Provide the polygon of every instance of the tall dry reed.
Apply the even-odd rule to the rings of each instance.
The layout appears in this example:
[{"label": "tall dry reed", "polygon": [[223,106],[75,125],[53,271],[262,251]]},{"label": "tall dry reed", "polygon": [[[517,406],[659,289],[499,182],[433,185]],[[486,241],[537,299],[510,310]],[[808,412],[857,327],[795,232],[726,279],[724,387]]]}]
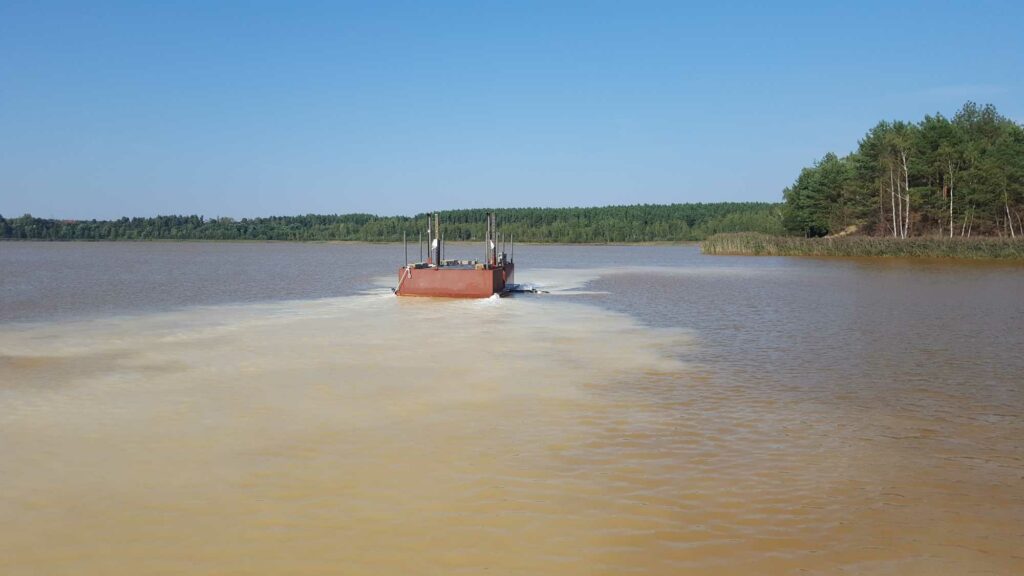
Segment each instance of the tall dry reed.
[{"label": "tall dry reed", "polygon": [[700,243],[703,254],[718,255],[795,256],[897,257],[961,258],[966,259],[1024,259],[1024,238],[990,237],[956,238],[928,237],[915,237],[904,239],[885,237],[852,236],[828,238],[811,238],[776,236],[754,233],[731,233],[714,235]]}]

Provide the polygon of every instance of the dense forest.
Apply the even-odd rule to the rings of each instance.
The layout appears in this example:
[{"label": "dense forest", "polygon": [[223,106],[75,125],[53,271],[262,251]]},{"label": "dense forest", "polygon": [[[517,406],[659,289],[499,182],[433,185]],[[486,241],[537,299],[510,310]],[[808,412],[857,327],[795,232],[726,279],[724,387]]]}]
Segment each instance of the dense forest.
[{"label": "dense forest", "polygon": [[804,169],[791,187],[785,189],[784,226],[789,233],[812,237],[848,232],[902,238],[913,236],[969,237],[978,235],[1020,237],[1024,228],[1024,127],[1000,115],[992,105],[980,106],[969,102],[950,119],[938,114],[915,123],[881,121],[864,136],[855,152],[843,157],[829,153],[811,167]]},{"label": "dense forest", "polygon": [[[160,216],[149,218],[124,218],[109,221],[93,220],[83,221],[34,218],[30,215],[9,219],[0,218],[0,239],[70,240],[197,240],[400,241],[404,232],[412,241],[425,229],[427,215],[382,217],[366,214],[269,217],[237,220],[229,218],[208,219],[201,216]],[[500,231],[514,236],[517,241],[577,243],[676,241],[701,240],[715,233],[749,231],[777,234],[782,232],[782,205],[767,203],[698,203],[690,204],[618,206],[589,208],[519,208],[497,209]],[[447,240],[477,240],[483,237],[486,208],[442,211],[442,228]]]}]

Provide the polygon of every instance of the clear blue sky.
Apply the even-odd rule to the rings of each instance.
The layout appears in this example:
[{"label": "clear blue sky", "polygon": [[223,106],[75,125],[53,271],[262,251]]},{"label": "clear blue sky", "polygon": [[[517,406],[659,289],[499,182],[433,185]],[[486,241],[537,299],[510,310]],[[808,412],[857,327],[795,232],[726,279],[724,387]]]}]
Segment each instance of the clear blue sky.
[{"label": "clear blue sky", "polygon": [[830,150],[844,154],[880,118],[917,120],[928,112],[952,115],[966,99],[995,104],[1007,117],[1024,119],[1024,2],[746,2],[408,2],[52,2],[0,0],[0,214],[74,218],[190,213],[217,216],[358,212],[408,214],[437,208],[775,200],[803,167]]}]

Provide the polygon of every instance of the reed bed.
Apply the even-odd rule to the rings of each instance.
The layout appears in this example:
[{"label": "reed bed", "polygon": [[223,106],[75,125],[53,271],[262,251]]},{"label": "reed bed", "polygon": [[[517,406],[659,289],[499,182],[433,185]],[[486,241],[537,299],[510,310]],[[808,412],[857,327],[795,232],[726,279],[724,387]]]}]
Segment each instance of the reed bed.
[{"label": "reed bed", "polygon": [[848,236],[840,237],[812,238],[777,236],[754,233],[730,233],[715,235],[701,242],[702,253],[712,255],[799,256],[886,257],[954,258],[967,259],[1024,259],[1024,238],[988,237],[961,238],[917,237],[902,239],[887,237]]}]

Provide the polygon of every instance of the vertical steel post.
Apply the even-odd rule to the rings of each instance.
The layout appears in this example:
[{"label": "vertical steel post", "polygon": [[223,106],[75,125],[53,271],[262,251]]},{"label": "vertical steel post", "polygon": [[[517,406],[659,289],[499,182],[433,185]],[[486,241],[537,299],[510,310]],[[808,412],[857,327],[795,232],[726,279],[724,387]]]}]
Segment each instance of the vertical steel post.
[{"label": "vertical steel post", "polygon": [[441,245],[440,234],[439,213],[434,213],[435,223],[435,238],[437,245],[435,248],[435,264],[440,267],[441,259]]},{"label": "vertical steel post", "polygon": [[406,231],[403,231],[403,242],[405,254],[405,264],[407,267],[409,263],[408,252],[408,247],[407,236]]},{"label": "vertical steel post", "polygon": [[492,218],[491,235],[492,233],[491,244],[491,261],[492,265],[497,265],[497,244],[496,221],[496,214],[492,212],[491,220]]}]

